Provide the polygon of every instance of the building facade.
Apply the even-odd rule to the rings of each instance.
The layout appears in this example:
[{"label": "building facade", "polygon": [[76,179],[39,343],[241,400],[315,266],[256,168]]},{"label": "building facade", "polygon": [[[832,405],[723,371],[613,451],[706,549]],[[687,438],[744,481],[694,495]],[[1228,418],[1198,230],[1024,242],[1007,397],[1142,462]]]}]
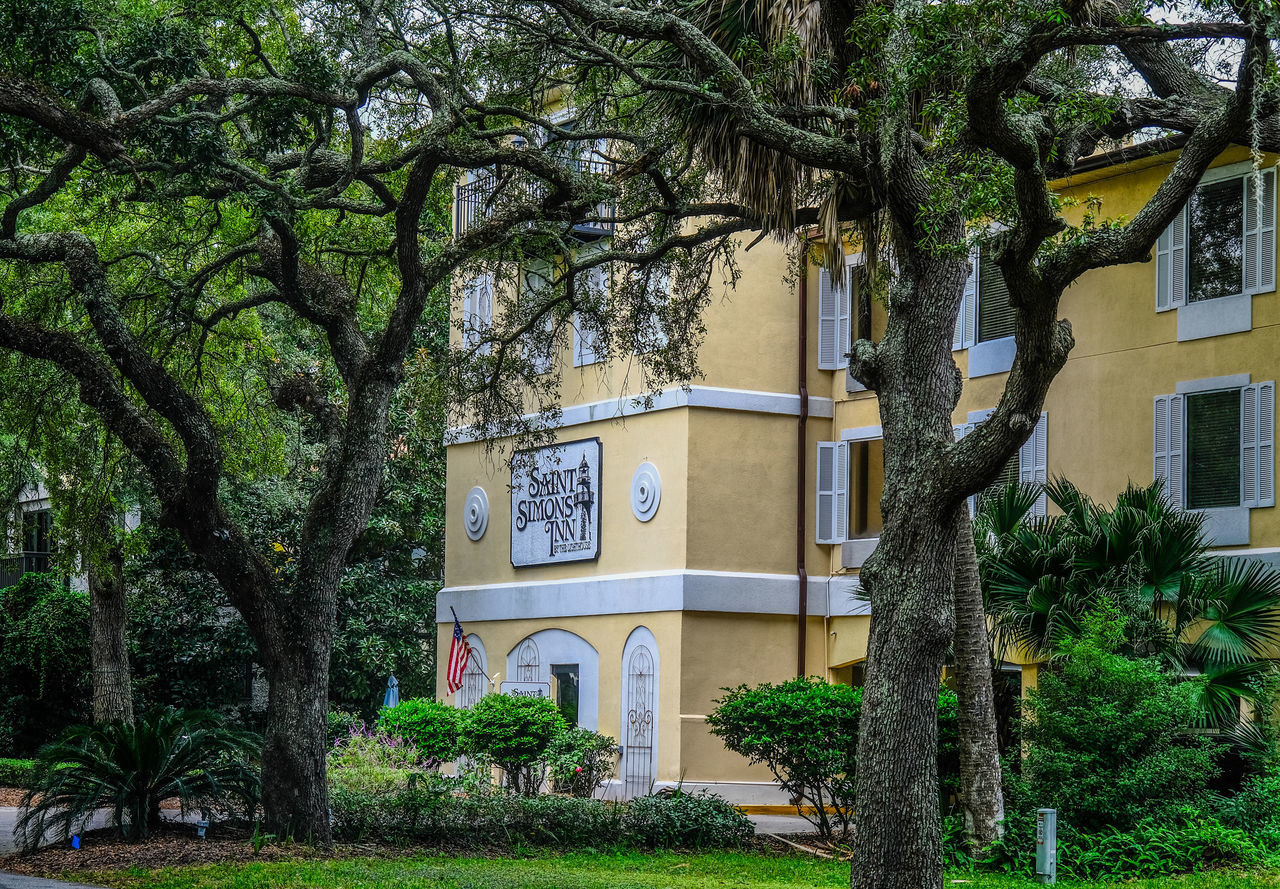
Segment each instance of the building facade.
[{"label": "building facade", "polygon": [[[848,249],[845,288],[814,267],[790,284],[785,248],[765,242],[742,254],[739,285],[707,308],[702,380],[637,407],[625,360],[604,360],[576,342],[553,362],[564,379],[558,450],[538,452],[512,466],[494,460],[466,429],[454,430],[448,458],[446,587],[439,596],[439,650],[447,651],[455,610],[475,652],[462,688],[451,700],[464,708],[503,683],[537,683],[582,725],[612,735],[624,749],[614,794],[633,795],[666,784],[705,785],[740,803],[785,803],[766,772],[727,752],[707,730],[706,717],[723,687],[783,680],[801,672],[857,684],[866,652],[869,610],[856,596],[857,574],[879,538],[882,443],[877,398],[849,377],[845,355],[861,324],[877,339],[884,327],[884,307],[874,303],[869,317],[856,309],[862,256]],[[1258,167],[1244,148],[1224,152],[1147,262],[1089,272],[1063,296],[1060,315],[1072,322],[1076,346],[1051,389],[1035,432],[1001,476],[1032,481],[1063,475],[1103,502],[1128,485],[1162,478],[1183,508],[1203,510],[1214,547],[1226,554],[1280,562],[1280,520],[1274,507],[1274,382],[1280,373],[1280,299],[1275,292],[1275,158]],[[953,421],[962,436],[996,407],[1015,353],[1011,310],[997,269],[976,253],[953,346],[965,387]],[[1132,217],[1159,185],[1176,155],[1140,148],[1093,162],[1057,189],[1081,215],[1100,200],[1102,217]],[[495,312],[492,284],[468,285],[459,311]],[[1010,657],[1004,668],[1033,685],[1036,666]]]}]

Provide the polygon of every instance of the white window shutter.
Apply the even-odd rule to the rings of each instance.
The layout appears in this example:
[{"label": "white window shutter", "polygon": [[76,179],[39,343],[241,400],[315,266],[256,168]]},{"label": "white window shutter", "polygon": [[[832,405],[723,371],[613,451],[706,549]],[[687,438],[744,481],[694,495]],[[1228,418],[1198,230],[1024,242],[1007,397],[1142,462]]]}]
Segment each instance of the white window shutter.
[{"label": "white window shutter", "polygon": [[816,538],[818,543],[836,543],[833,519],[834,513],[838,442],[817,442],[817,492],[816,503],[817,515]]},{"label": "white window shutter", "polygon": [[587,324],[580,313],[574,313],[574,326],[575,330],[574,339],[575,346],[574,359],[575,366],[584,366],[601,362],[599,338],[598,333]]},{"label": "white window shutter", "polygon": [[953,350],[971,347],[976,341],[977,306],[979,285],[978,277],[979,255],[976,247],[970,254],[969,258],[971,267],[970,274],[966,280],[959,313],[953,338]]},{"label": "white window shutter", "polygon": [[[1031,435],[1019,450],[1019,482],[1026,484],[1045,484],[1047,480],[1047,413],[1042,413]],[[1042,491],[1031,511],[1033,515],[1042,516],[1047,514],[1047,495]]]},{"label": "white window shutter", "polygon": [[462,322],[462,340],[464,348],[472,348],[476,342],[476,308],[475,303],[476,291],[475,280],[467,282],[463,289]]},{"label": "white window shutter", "polygon": [[835,458],[835,488],[833,502],[833,516],[832,523],[834,531],[834,537],[837,542],[842,542],[847,538],[848,512],[848,445],[844,441],[837,443]]},{"label": "white window shutter", "polygon": [[837,345],[836,364],[837,368],[847,368],[849,364],[848,357],[851,347],[852,324],[851,319],[853,290],[849,277],[851,269],[846,265],[843,291],[836,294],[837,312],[836,326],[837,338]]},{"label": "white window shutter", "polygon": [[1186,299],[1186,245],[1187,215],[1185,204],[1164,232],[1158,237],[1156,248],[1156,311],[1160,312],[1184,306]]},{"label": "white window shutter", "polygon": [[1274,505],[1274,381],[1244,386],[1241,391],[1241,501],[1244,506],[1254,508]]},{"label": "white window shutter", "polygon": [[1245,293],[1263,293],[1275,290],[1275,169],[1268,169],[1245,177],[1244,232],[1243,268]]},{"label": "white window shutter", "polygon": [[820,369],[835,370],[838,366],[838,295],[827,269],[819,269],[818,315],[818,365]]},{"label": "white window shutter", "polygon": [[1183,453],[1184,431],[1184,395],[1161,395],[1154,398],[1153,449],[1153,478],[1164,480],[1166,492],[1174,505],[1181,508],[1184,502],[1184,464]]}]

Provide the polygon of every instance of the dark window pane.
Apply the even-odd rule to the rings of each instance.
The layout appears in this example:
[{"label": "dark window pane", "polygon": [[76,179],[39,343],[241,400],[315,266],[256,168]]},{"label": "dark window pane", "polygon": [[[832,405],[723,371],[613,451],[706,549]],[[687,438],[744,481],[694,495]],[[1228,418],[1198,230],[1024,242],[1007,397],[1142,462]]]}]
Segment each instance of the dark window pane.
[{"label": "dark window pane", "polygon": [[1009,293],[1000,268],[982,251],[979,260],[978,295],[978,342],[984,342],[1014,335],[1014,311],[1009,302]]},{"label": "dark window pane", "polygon": [[1199,186],[1189,202],[1189,232],[1188,245],[1190,275],[1187,301],[1194,302],[1242,293],[1243,211],[1243,188],[1239,179]]},{"label": "dark window pane", "polygon": [[556,704],[566,721],[571,725],[578,725],[579,691],[579,676],[580,670],[578,664],[551,664],[551,674],[556,680]]},{"label": "dark window pane", "polygon": [[878,439],[869,441],[849,441],[849,539],[878,537],[882,531],[881,500],[883,493],[883,441]]},{"label": "dark window pane", "polygon": [[1240,390],[1233,389],[1187,396],[1186,446],[1187,450],[1187,507],[1194,509],[1240,506]]},{"label": "dark window pane", "polygon": [[23,546],[23,551],[29,553],[51,553],[52,531],[52,515],[50,510],[40,510],[25,513],[22,518]]}]

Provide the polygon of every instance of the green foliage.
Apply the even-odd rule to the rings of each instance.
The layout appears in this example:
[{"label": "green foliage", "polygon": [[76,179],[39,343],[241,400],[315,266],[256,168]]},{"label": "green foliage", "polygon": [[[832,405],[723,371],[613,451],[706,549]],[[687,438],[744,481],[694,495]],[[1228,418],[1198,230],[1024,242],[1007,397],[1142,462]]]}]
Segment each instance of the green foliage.
[{"label": "green foliage", "polygon": [[0,752],[29,754],[73,724],[87,720],[89,713],[90,665],[89,600],[86,592],[72,590],[55,575],[25,574],[16,585],[0,591]]},{"label": "green foliage", "polygon": [[1280,775],[1272,773],[1253,777],[1246,780],[1235,794],[1219,801],[1217,814],[1222,823],[1229,827],[1242,830],[1254,837],[1266,840],[1273,849],[1280,850]]},{"label": "green foliage", "polygon": [[1194,733],[1198,715],[1196,683],[1175,681],[1154,660],[1129,658],[1115,651],[1124,639],[1124,620],[1117,610],[1104,608],[1084,620],[1084,637],[1064,644],[1064,656],[1055,669],[1043,669],[1038,686],[1028,695],[1024,735],[1030,746],[1022,766],[1029,806],[1057,808],[1061,821],[1083,831],[1130,828],[1144,819],[1206,798],[1208,783],[1217,772],[1215,744]]},{"label": "green foliage", "polygon": [[531,796],[536,794],[546,776],[546,755],[554,739],[569,727],[554,703],[544,698],[489,694],[468,710],[461,727],[462,753],[488,756],[505,773],[508,785],[515,793]]},{"label": "green foliage", "polygon": [[15,788],[30,788],[35,772],[35,760],[25,759],[0,758],[0,786]]},{"label": "green foliage", "polygon": [[228,727],[219,717],[206,711],[177,711],[154,708],[131,725],[117,722],[99,726],[76,726],[38,753],[35,774],[14,833],[28,851],[47,841],[66,842],[87,816],[99,810],[108,810],[111,825],[129,840],[144,840],[160,820],[160,800],[176,796],[185,808],[195,805],[207,808],[230,799],[240,803],[244,812],[252,813],[257,805],[259,778],[253,762],[261,745],[258,737]]},{"label": "green foliage", "polygon": [[690,793],[678,790],[637,798],[625,806],[622,829],[631,841],[651,849],[684,848],[692,849],[743,845],[755,835],[753,825],[743,813],[719,796],[705,791]]},{"label": "green foliage", "polygon": [[458,755],[460,710],[444,703],[425,699],[404,700],[394,708],[385,708],[380,712],[377,725],[379,731],[387,735],[402,738],[409,743],[415,745],[425,759],[438,762],[453,759]]},{"label": "green foliage", "polygon": [[[766,767],[824,838],[843,837],[850,828],[854,809],[858,731],[863,689],[829,683],[818,677],[792,679],[776,685],[770,683],[727,689],[708,718],[711,733],[720,738],[728,749]],[[958,787],[957,700],[953,691],[941,688],[938,701],[940,798],[944,804]],[[814,813],[810,815],[802,807],[813,807]]]},{"label": "green foliage", "polygon": [[1280,637],[1280,573],[1260,563],[1211,557],[1202,532],[1203,517],[1171,506],[1159,482],[1125,489],[1111,508],[1096,503],[1067,481],[1057,478],[1044,487],[1048,497],[1064,514],[1056,518],[1027,518],[1037,487],[1016,485],[983,500],[974,527],[987,608],[999,647],[1022,646],[1046,659],[1062,652],[1064,644],[1081,636],[1085,615],[1110,602],[1124,617],[1125,634],[1117,650],[1136,657],[1154,657],[1177,672],[1199,671],[1204,677],[1198,698],[1201,720],[1211,726],[1228,727],[1237,720],[1240,700],[1258,701],[1258,684],[1269,670],[1266,661]]},{"label": "green foliage", "polygon": [[327,715],[327,734],[330,745],[335,746],[356,732],[364,729],[364,723],[358,715],[341,709],[331,709]]},{"label": "green foliage", "polygon": [[550,775],[557,790],[582,798],[591,797],[597,789],[615,773],[619,745],[614,738],[582,727],[572,726],[554,738],[548,749],[547,756]]}]

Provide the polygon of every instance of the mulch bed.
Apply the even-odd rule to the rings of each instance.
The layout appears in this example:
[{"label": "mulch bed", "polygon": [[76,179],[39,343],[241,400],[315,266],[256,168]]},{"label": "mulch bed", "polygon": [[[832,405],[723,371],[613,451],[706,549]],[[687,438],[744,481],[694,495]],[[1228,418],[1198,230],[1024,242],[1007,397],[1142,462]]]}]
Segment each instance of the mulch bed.
[{"label": "mulch bed", "polygon": [[14,807],[19,806],[27,791],[20,788],[0,787],[0,807]]}]

